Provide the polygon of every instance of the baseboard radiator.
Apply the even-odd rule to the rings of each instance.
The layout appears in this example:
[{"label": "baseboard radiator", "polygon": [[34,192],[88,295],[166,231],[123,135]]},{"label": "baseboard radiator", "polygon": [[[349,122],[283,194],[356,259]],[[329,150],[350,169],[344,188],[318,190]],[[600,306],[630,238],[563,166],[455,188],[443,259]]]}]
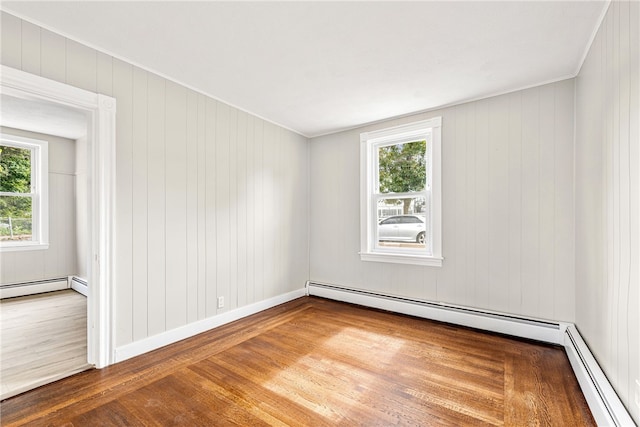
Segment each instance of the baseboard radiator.
[{"label": "baseboard radiator", "polygon": [[570,362],[593,415],[599,425],[616,426],[635,426],[634,422],[619,398],[575,326],[571,323],[565,333],[566,340],[565,347]]},{"label": "baseboard radiator", "polygon": [[59,277],[50,279],[7,284],[0,285],[0,299],[10,298],[59,290],[67,289],[69,285],[67,277]]},{"label": "baseboard radiator", "polygon": [[87,296],[88,285],[86,280],[76,276],[63,277],[41,280],[31,281],[0,285],[0,299],[31,295],[67,289],[72,289],[81,294]]},{"label": "baseboard radiator", "polygon": [[79,293],[85,296],[86,298],[88,295],[88,283],[85,279],[75,276],[70,276],[69,279],[69,287]]},{"label": "baseboard radiator", "polygon": [[316,296],[448,323],[559,345],[565,347],[569,360],[594,417],[599,426],[636,426],[574,325],[566,322],[556,322],[513,315],[423,300],[414,299],[318,282],[307,282],[306,289],[307,295]]}]

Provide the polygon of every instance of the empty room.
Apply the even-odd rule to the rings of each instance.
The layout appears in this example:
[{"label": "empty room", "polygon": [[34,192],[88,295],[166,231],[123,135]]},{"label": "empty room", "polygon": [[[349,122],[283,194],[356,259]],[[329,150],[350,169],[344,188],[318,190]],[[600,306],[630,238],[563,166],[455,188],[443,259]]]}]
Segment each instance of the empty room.
[{"label": "empty room", "polygon": [[640,1],[160,1],[1,1],[0,6],[0,423],[4,426],[188,425],[371,426],[555,425],[562,426],[638,426],[640,418]]}]

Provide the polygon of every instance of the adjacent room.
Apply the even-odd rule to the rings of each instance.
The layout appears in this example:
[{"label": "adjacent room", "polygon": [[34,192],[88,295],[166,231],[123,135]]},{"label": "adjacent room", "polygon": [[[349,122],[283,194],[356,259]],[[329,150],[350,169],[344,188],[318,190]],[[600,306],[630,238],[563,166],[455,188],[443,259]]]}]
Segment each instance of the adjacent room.
[{"label": "adjacent room", "polygon": [[1,417],[2,425],[503,425],[632,426],[640,424],[640,1],[196,2],[5,2],[0,3],[1,71],[0,219]]}]

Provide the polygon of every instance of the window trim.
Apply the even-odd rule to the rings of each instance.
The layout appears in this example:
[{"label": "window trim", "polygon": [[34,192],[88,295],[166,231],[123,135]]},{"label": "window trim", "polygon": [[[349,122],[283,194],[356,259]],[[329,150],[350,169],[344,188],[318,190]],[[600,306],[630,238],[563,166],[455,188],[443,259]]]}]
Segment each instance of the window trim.
[{"label": "window trim", "polygon": [[[429,119],[360,134],[360,163],[361,182],[360,195],[360,223],[361,247],[360,256],[362,261],[387,262],[391,263],[412,264],[441,267],[443,262],[442,251],[442,239],[441,148],[441,116]],[[431,150],[428,169],[431,173],[427,180],[431,185],[431,196],[429,200],[431,216],[432,254],[420,254],[405,250],[379,249],[375,237],[375,228],[377,224],[377,205],[373,204],[376,175],[377,159],[375,152],[378,146],[385,143],[414,141],[431,130]],[[423,195],[426,192],[416,192],[413,197]]]},{"label": "window trim", "polygon": [[30,241],[6,241],[0,242],[0,252],[39,250],[45,250],[49,248],[49,219],[48,186],[48,141],[27,138],[9,134],[0,133],[0,140],[2,145],[31,150],[31,181],[32,189],[30,194],[32,198],[32,234],[35,238]]}]

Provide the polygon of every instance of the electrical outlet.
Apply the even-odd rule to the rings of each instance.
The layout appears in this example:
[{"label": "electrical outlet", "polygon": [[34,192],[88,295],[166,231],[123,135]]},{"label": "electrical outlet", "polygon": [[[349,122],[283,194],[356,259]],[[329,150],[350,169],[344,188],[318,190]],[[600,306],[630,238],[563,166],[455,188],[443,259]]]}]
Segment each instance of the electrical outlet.
[{"label": "electrical outlet", "polygon": [[225,297],[221,296],[219,297],[218,298],[218,308],[223,308],[224,306],[224,298]]},{"label": "electrical outlet", "polygon": [[635,403],[638,408],[640,408],[640,380],[636,379],[635,382]]}]

